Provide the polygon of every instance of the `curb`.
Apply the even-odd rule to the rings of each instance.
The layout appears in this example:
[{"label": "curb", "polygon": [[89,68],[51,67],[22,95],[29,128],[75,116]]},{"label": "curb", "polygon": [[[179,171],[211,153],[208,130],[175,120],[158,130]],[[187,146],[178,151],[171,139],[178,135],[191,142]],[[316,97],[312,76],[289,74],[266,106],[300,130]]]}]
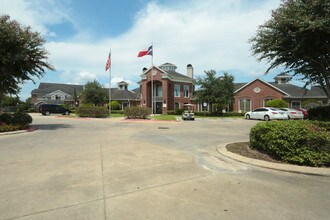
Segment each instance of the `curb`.
[{"label": "curb", "polygon": [[10,135],[24,133],[28,132],[32,132],[38,129],[37,127],[30,127],[32,128],[27,128],[29,129],[15,131],[5,132],[0,133],[0,136]]},{"label": "curb", "polygon": [[260,167],[274,170],[288,172],[302,174],[313,175],[322,176],[326,176],[330,177],[330,168],[320,168],[301,166],[284,164],[274,163],[266,161],[259,160],[246,157],[230,152],[226,149],[226,146],[232,143],[225,143],[227,144],[222,144],[217,146],[216,149],[220,154],[233,160],[241,162]]}]

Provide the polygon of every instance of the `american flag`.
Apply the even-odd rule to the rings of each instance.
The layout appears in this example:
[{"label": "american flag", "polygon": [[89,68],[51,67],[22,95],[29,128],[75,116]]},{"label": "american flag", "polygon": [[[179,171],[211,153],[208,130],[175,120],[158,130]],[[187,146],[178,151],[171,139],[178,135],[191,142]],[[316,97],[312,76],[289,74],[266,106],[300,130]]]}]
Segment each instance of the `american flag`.
[{"label": "american flag", "polygon": [[109,70],[111,65],[111,52],[109,52],[109,53],[106,64],[105,69],[105,71]]}]

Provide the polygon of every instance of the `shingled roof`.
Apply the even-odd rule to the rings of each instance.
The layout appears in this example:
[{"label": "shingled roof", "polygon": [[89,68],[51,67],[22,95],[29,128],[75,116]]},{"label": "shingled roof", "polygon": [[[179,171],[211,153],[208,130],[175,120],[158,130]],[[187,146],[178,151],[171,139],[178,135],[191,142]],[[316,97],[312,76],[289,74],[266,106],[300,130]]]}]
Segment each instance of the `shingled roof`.
[{"label": "shingled roof", "polygon": [[[132,91],[121,89],[115,88],[111,88],[111,99],[114,100],[139,100],[140,98],[140,93],[134,92],[136,91]],[[105,89],[108,95],[109,89],[109,88],[104,88],[104,91]]]},{"label": "shingled roof", "polygon": [[84,86],[82,85],[67,84],[53,83],[40,83],[38,89],[35,89],[31,91],[31,94],[37,94],[40,96],[42,96],[55,91],[58,90],[60,90],[70,95],[73,95],[75,89],[77,93],[78,96],[83,90]]}]

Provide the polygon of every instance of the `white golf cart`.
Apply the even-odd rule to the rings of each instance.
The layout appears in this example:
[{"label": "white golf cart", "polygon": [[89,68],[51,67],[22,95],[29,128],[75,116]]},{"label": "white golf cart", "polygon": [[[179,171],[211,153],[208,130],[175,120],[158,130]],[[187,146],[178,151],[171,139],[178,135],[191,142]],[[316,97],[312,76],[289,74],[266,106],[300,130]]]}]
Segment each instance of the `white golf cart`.
[{"label": "white golf cart", "polygon": [[193,109],[194,105],[190,104],[184,104],[184,109],[185,109],[183,113],[182,114],[182,120],[195,120]]}]

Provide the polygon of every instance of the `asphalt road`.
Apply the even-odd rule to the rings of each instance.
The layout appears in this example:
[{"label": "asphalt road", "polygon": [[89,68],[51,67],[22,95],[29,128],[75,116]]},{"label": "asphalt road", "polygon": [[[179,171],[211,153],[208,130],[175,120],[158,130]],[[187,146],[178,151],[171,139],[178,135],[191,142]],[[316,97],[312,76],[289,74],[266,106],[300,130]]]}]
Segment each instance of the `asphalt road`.
[{"label": "asphalt road", "polygon": [[39,129],[33,132],[12,135],[0,136],[0,219],[215,219],[330,219],[330,178],[268,170],[233,161],[218,154],[215,149],[217,145],[223,143],[248,140],[249,129],[258,122],[235,119],[216,120],[212,119],[199,119],[195,121],[173,122],[133,122],[120,119],[75,119],[33,114],[34,123]]}]

